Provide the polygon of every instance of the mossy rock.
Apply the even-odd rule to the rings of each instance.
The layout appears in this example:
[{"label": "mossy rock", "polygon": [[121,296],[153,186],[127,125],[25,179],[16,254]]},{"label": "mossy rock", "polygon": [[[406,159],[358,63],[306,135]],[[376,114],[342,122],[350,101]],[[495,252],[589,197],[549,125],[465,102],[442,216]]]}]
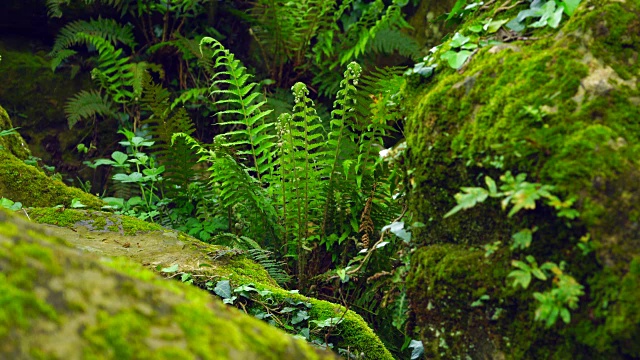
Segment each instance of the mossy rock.
[{"label": "mossy rock", "polygon": [[[172,277],[179,273],[191,274],[194,285],[204,288],[207,281],[230,280],[233,286],[252,284],[257,289],[270,291],[273,297],[280,300],[289,299],[311,303],[310,320],[320,320],[343,316],[343,320],[334,331],[334,338],[338,339],[337,347],[349,349],[354,353],[364,353],[366,359],[392,359],[391,355],[378,338],[359,315],[338,305],[289,292],[278,286],[263,267],[241,254],[229,252],[223,247],[204,243],[182,233],[166,229],[134,218],[96,211],[66,210],[46,208],[27,209],[28,216],[35,222],[54,225],[47,228],[48,233],[64,239],[77,248],[103,256],[114,257],[126,257],[136,263],[143,264],[162,275]],[[175,271],[169,272],[159,271],[172,266]]]},{"label": "mossy rock", "polygon": [[[59,205],[70,206],[73,199],[77,199],[89,209],[99,209],[104,205],[103,201],[76,188],[69,187],[60,181],[51,178],[39,169],[24,162],[30,155],[29,149],[20,135],[0,136],[0,196],[16,202],[21,202],[23,206],[50,207]],[[0,106],[0,129],[6,130],[14,127],[4,109]]]},{"label": "mossy rock", "polygon": [[[611,359],[640,356],[640,349],[631,342],[640,336],[640,302],[628,300],[640,292],[637,266],[640,256],[638,223],[640,216],[640,0],[621,1],[583,1],[577,11],[557,29],[544,28],[527,35],[528,39],[480,48],[460,71],[449,70],[445,62],[439,65],[437,74],[427,82],[406,88],[412,96],[407,126],[408,168],[412,170],[411,211],[427,226],[415,232],[414,238],[423,248],[414,254],[411,278],[411,305],[426,347],[435,347],[443,358],[471,356],[480,358],[503,354],[504,358],[594,358]],[[567,262],[567,271],[586,287],[578,309],[573,311],[570,324],[557,323],[549,330],[532,318],[537,304],[531,290],[512,292],[504,277],[512,268],[507,259],[523,259],[527,253],[542,261]],[[509,219],[494,198],[448,218],[442,217],[456,205],[454,195],[464,186],[485,187],[485,175],[497,179],[508,170],[515,174],[526,173],[529,181],[556,186],[554,192],[564,198],[574,198],[581,217],[570,224],[557,218],[555,210],[540,203],[535,210],[524,210]],[[477,273],[501,275],[482,278],[482,283],[494,296],[487,308],[504,306],[507,321],[477,321],[478,308],[470,306],[476,294],[467,290],[478,281]],[[454,266],[465,266],[469,274],[445,279],[451,272],[433,273],[444,260],[431,259],[444,246],[454,246],[444,257]],[[520,230],[537,226],[531,247],[522,252],[510,251],[511,236]],[[467,28],[493,16],[501,1],[485,12],[478,11],[457,30],[464,35],[473,35]],[[474,252],[498,241],[502,244],[494,262],[487,262]],[[437,343],[448,336],[435,336],[430,327],[440,334],[461,331],[460,342],[444,350]],[[435,316],[423,305],[443,303],[449,296],[458,304]],[[576,246],[584,235],[589,235],[596,251],[584,257]],[[494,20],[512,18],[527,5],[496,14]],[[473,337],[487,339],[486,351],[479,351]],[[467,319],[473,319],[474,326],[468,326]]]},{"label": "mossy rock", "polygon": [[112,259],[79,252],[45,226],[33,224],[0,210],[0,322],[0,357],[10,359],[28,358],[85,359],[267,359],[299,358],[304,359],[334,359],[334,355],[314,348],[213,299],[206,293],[188,285],[163,279],[140,265],[123,258]]},{"label": "mossy rock", "polygon": [[[18,133],[4,136],[0,136],[0,151],[4,151],[9,153],[14,156],[22,160],[27,159],[31,155],[30,151],[23,138],[18,134]],[[6,131],[14,128],[14,127],[6,111],[0,105],[0,131]]]},{"label": "mossy rock", "polygon": [[83,204],[91,209],[99,209],[104,205],[103,201],[76,188],[66,186],[65,184],[58,180],[54,180],[35,167],[24,163],[24,162],[8,152],[0,150],[0,197],[4,197],[16,202],[20,202],[25,206],[37,206],[44,207],[61,205],[64,206],[70,206],[73,199],[78,199]]}]

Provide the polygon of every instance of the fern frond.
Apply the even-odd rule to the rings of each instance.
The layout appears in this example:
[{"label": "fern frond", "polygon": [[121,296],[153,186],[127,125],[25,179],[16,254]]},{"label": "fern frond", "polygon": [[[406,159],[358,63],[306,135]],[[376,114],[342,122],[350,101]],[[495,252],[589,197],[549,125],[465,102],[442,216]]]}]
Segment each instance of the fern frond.
[{"label": "fern frond", "polygon": [[[48,13],[49,17],[58,17],[58,18],[62,16],[62,11],[61,7],[64,5],[69,5],[71,2],[71,0],[47,0],[46,5],[48,9]],[[99,2],[113,7],[119,10],[125,10],[127,0],[97,0]],[[96,0],[83,0],[87,4],[93,4]]]},{"label": "fern frond", "polygon": [[292,278],[285,270],[286,265],[281,261],[276,261],[272,252],[267,250],[261,249],[251,249],[247,251],[248,256],[254,261],[261,265],[267,272],[280,286],[284,286],[290,282]]},{"label": "fern frond", "polygon": [[82,90],[71,98],[66,104],[64,109],[68,122],[69,128],[71,128],[78,122],[82,120],[96,115],[105,116],[116,116],[111,103],[106,96],[103,96],[96,91],[86,91]]},{"label": "fern frond", "polygon": [[253,238],[262,240],[264,245],[276,226],[276,211],[266,192],[256,178],[249,174],[251,170],[235,159],[229,151],[229,147],[224,136],[220,136],[216,138],[212,149],[207,150],[189,135],[182,133],[176,133],[171,137],[174,142],[181,138],[201,156],[200,161],[206,161],[211,164],[210,169],[209,184],[219,191],[219,206],[226,209],[231,209],[235,212],[242,214],[243,219],[251,224],[248,235]]},{"label": "fern frond", "polygon": [[309,91],[304,83],[297,83],[292,88],[295,99],[294,114],[282,114],[279,118],[278,123],[279,149],[276,164],[278,168],[280,189],[278,202],[282,212],[281,216],[284,234],[283,240],[286,244],[290,239],[300,247],[304,247],[306,242],[310,241],[314,234],[318,234],[319,224],[313,224],[312,220],[322,212],[321,202],[324,194],[320,186],[322,173],[320,165],[323,155],[320,149],[324,144],[323,130],[320,118],[316,114],[313,101],[308,97]]},{"label": "fern frond", "polygon": [[174,100],[171,104],[171,109],[173,109],[180,105],[184,105],[188,103],[195,103],[200,102],[208,98],[210,92],[208,88],[192,88],[183,92],[176,98]]},{"label": "fern frond", "polygon": [[194,166],[198,160],[198,155],[191,152],[191,146],[182,138],[172,141],[173,133],[182,133],[190,135],[196,130],[193,124],[184,108],[174,109],[170,107],[171,102],[169,92],[160,85],[154,84],[150,75],[145,73],[143,77],[143,89],[141,103],[146,110],[150,111],[152,115],[147,119],[143,121],[155,142],[152,148],[160,163],[165,166],[165,182],[167,186],[166,193],[169,197],[185,192],[196,179],[202,175],[203,170],[196,170]]},{"label": "fern frond", "polygon": [[181,55],[182,59],[186,61],[191,61],[195,60],[209,78],[211,78],[215,75],[214,66],[212,59],[212,51],[207,48],[202,48],[200,45],[200,40],[194,39],[188,39],[179,34],[176,34],[176,38],[168,41],[156,44],[150,47],[148,51],[150,53],[154,53],[160,49],[167,47],[175,48]]},{"label": "fern frond", "polygon": [[246,73],[246,68],[219,42],[212,38],[202,38],[201,45],[210,44],[215,60],[214,67],[217,71],[211,86],[211,94],[217,98],[214,105],[228,108],[217,113],[224,120],[218,125],[232,125],[237,129],[226,133],[230,141],[224,141],[225,146],[231,146],[240,150],[237,154],[249,156],[251,161],[250,170],[255,171],[258,183],[262,185],[262,177],[271,171],[271,157],[272,149],[276,144],[272,139],[276,136],[268,134],[268,129],[274,125],[266,120],[266,118],[273,110],[261,110],[266,103],[257,89],[257,84],[249,81],[250,75]]},{"label": "fern frond", "polygon": [[331,129],[327,141],[327,145],[321,165],[327,167],[324,175],[327,180],[326,199],[323,215],[322,235],[326,236],[330,233],[328,225],[332,214],[332,202],[340,202],[336,195],[336,190],[338,187],[341,179],[345,179],[348,174],[342,172],[344,160],[349,158],[355,144],[355,135],[352,130],[354,114],[355,96],[357,91],[356,86],[362,71],[360,66],[356,63],[352,62],[348,66],[344,74],[344,78],[341,84],[341,88],[338,92],[332,113],[332,119],[330,123]]},{"label": "fern frond", "polygon": [[142,91],[143,78],[148,69],[152,69],[158,71],[163,76],[162,70],[156,65],[145,62],[131,63],[130,58],[124,55],[121,48],[117,49],[108,41],[104,39],[82,33],[76,34],[81,38],[87,38],[87,40],[94,44],[99,53],[98,66],[92,70],[92,77],[97,80],[98,84],[110,94],[115,102],[120,103],[127,103],[138,98]]},{"label": "fern frond", "polygon": [[97,19],[92,19],[88,21],[82,20],[73,21],[61,29],[55,40],[50,56],[56,58],[58,52],[77,45],[87,45],[99,46],[92,40],[99,38],[107,41],[114,46],[121,43],[133,49],[137,45],[133,33],[133,27],[128,24],[124,25],[119,23],[113,19],[105,19],[100,17]]},{"label": "fern frond", "polygon": [[402,56],[414,60],[418,60],[421,56],[420,52],[421,48],[417,41],[407,34],[397,29],[385,27],[378,31],[375,37],[370,44],[371,47],[374,52],[384,54],[392,54],[397,53]]},{"label": "fern frond", "polygon": [[59,51],[54,54],[51,60],[51,65],[52,71],[55,71],[62,62],[67,59],[77,54],[77,51],[69,49],[64,49]]}]

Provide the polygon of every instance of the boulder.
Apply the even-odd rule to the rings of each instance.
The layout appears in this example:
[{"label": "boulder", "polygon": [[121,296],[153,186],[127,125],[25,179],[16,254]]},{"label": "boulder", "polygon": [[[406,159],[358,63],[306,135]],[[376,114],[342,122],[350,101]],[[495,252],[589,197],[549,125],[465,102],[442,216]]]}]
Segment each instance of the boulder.
[{"label": "boulder", "polygon": [[283,332],[223,304],[206,293],[188,285],[166,280],[128,259],[102,257],[79,250],[45,226],[31,223],[0,209],[0,357],[10,359],[32,358],[89,359],[334,359],[334,354],[314,348],[303,341],[297,340]]},{"label": "boulder", "polygon": [[[406,106],[413,109],[407,121],[408,168],[413,170],[409,183],[412,188],[410,209],[425,226],[414,233],[419,246],[412,258],[412,269],[407,282],[414,323],[422,337],[428,358],[519,359],[564,358],[622,359],[640,357],[640,347],[635,339],[640,338],[640,161],[640,1],[583,0],[571,18],[565,16],[557,29],[547,27],[529,30],[525,37],[502,29],[492,37],[504,43],[480,47],[457,72],[442,61],[434,77],[418,83],[414,82],[405,91],[413,101]],[[490,198],[450,217],[443,216],[457,205],[455,196],[464,187],[487,187],[486,176],[496,181],[509,171],[514,175],[526,174],[528,183],[553,185],[552,193],[569,203],[555,203],[579,211],[577,219],[560,218],[559,211],[538,199],[534,209],[524,208],[511,217],[501,208],[499,199]],[[551,262],[564,265],[564,271],[585,287],[576,309],[571,309],[567,324],[556,314],[557,321],[548,327],[535,319],[542,303],[533,296],[559,284],[534,278],[527,289],[512,286],[513,278],[508,278],[515,260],[527,262],[526,255],[533,256],[538,263]],[[470,15],[457,31],[466,36],[475,36],[468,28],[492,16],[494,20],[511,19],[530,5],[528,1],[516,8],[501,9],[502,0],[487,9]],[[532,243],[524,249],[512,248],[514,234],[523,229],[533,229]],[[436,57],[447,51],[449,43],[445,43]]]}]

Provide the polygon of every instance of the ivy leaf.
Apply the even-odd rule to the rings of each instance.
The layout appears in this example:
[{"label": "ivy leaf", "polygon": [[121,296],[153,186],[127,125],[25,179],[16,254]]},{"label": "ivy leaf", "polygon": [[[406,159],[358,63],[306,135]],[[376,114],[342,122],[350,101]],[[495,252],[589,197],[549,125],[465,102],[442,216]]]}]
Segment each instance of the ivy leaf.
[{"label": "ivy leaf", "polygon": [[467,37],[458,33],[456,33],[453,37],[451,42],[450,45],[452,48],[459,48],[470,41],[470,37]]},{"label": "ivy leaf", "polygon": [[322,320],[311,320],[311,323],[314,323],[318,328],[322,328],[334,326],[340,324],[343,320],[343,318],[339,317],[331,317],[333,318],[329,318]]},{"label": "ivy leaf", "polygon": [[222,280],[217,282],[215,287],[213,291],[217,295],[224,299],[232,298],[231,297],[231,289],[229,280]]},{"label": "ivy leaf", "polygon": [[383,232],[387,230],[388,230],[401,239],[406,242],[410,242],[411,240],[411,233],[407,232],[404,228],[404,222],[395,222],[391,224],[384,226],[381,231]]},{"label": "ivy leaf", "polygon": [[489,34],[495,33],[496,32],[505,24],[510,20],[506,19],[504,20],[495,20],[491,21],[484,25],[483,29]]},{"label": "ivy leaf", "polygon": [[22,207],[22,203],[18,202],[13,202],[12,200],[5,198],[0,198],[0,207],[1,207],[14,211],[20,210]]},{"label": "ivy leaf", "polygon": [[447,61],[448,65],[452,68],[457,70],[462,67],[462,66],[472,54],[472,52],[467,50],[462,50],[458,52],[450,50],[441,55],[441,59]]},{"label": "ivy leaf", "polygon": [[559,7],[550,17],[547,23],[550,27],[554,28],[554,29],[558,27],[561,21],[563,12],[563,8]]},{"label": "ivy leaf", "polygon": [[303,337],[308,341],[310,337],[310,329],[308,328],[304,328],[297,334]]},{"label": "ivy leaf", "polygon": [[298,311],[291,321],[291,324],[295,325],[305,320],[309,319],[310,316],[308,315],[307,311],[303,310],[299,311]]},{"label": "ivy leaf", "polygon": [[435,66],[428,66],[423,62],[419,62],[421,63],[416,63],[411,71],[420,75],[427,78],[434,74]]},{"label": "ivy leaf", "polygon": [[458,15],[466,4],[467,2],[467,0],[457,0],[453,8],[446,19],[447,21]]},{"label": "ivy leaf", "polygon": [[411,340],[411,341],[408,347],[412,349],[411,360],[413,360],[421,358],[424,352],[424,347],[422,341],[416,340]]},{"label": "ivy leaf", "polygon": [[565,0],[559,5],[564,9],[564,13],[569,16],[572,16],[575,11],[580,4],[582,0]]},{"label": "ivy leaf", "polygon": [[70,207],[75,209],[80,208],[82,208],[87,207],[77,198],[73,198],[71,201]]},{"label": "ivy leaf", "polygon": [[173,265],[169,267],[163,268],[160,271],[164,273],[173,273],[177,271],[178,271],[179,267],[178,263]]}]

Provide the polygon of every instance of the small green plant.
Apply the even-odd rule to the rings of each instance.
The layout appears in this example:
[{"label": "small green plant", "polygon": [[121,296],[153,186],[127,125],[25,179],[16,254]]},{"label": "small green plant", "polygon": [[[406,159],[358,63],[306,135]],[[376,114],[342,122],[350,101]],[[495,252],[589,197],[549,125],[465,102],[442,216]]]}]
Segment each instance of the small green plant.
[{"label": "small green plant", "polygon": [[[12,128],[10,129],[4,130],[0,130],[0,137],[8,136],[10,135],[14,135],[18,134],[16,130],[19,128]],[[3,150],[4,148],[1,144],[0,146],[0,150]]]},{"label": "small green plant", "polygon": [[512,284],[515,288],[519,285],[524,289],[528,288],[533,277],[545,282],[551,276],[553,276],[553,288],[544,292],[534,292],[533,297],[540,303],[535,313],[535,320],[544,321],[546,327],[554,326],[559,316],[565,323],[569,323],[571,318],[570,310],[577,308],[580,296],[584,295],[584,287],[580,284],[571,276],[563,272],[565,265],[562,261],[560,265],[550,262],[546,262],[538,267],[537,263],[531,255],[526,257],[527,262],[515,260],[511,264],[518,269],[510,272],[507,277],[514,279]]},{"label": "small green plant", "polygon": [[[219,195],[221,207],[229,210],[229,218],[241,218],[238,229],[262,245],[270,245],[272,249],[293,261],[301,285],[307,280],[308,255],[320,247],[331,253],[333,262],[339,259],[338,255],[349,250],[343,243],[360,231],[359,216],[368,207],[363,205],[371,198],[368,208],[377,207],[379,217],[391,217],[392,211],[385,175],[388,168],[375,149],[382,144],[382,139],[390,129],[386,123],[391,120],[391,94],[377,94],[382,98],[374,102],[372,97],[358,95],[358,86],[362,70],[357,63],[348,64],[329,122],[324,123],[318,115],[305,84],[297,83],[292,88],[295,100],[292,114],[284,113],[272,121],[264,99],[240,62],[214,38],[204,38],[201,45],[211,45],[216,59],[212,90],[217,99],[216,105],[226,105],[226,110],[219,111],[220,125],[234,126],[235,130],[216,137],[212,148],[207,149],[185,134],[174,134],[173,140],[185,139],[211,164],[210,183]],[[393,81],[393,73],[379,71],[380,77],[386,77],[385,81]],[[359,113],[365,119],[372,117],[378,121],[369,123],[357,121]],[[366,78],[364,86],[371,86],[372,80]]]},{"label": "small green plant", "polygon": [[[455,214],[462,210],[471,208],[485,201],[489,198],[501,198],[501,206],[504,211],[509,208],[508,217],[512,217],[523,209],[535,209],[538,200],[545,200],[547,205],[555,208],[557,216],[571,220],[579,216],[578,211],[572,208],[574,199],[563,201],[552,193],[554,186],[527,182],[525,173],[514,176],[509,171],[500,177],[502,184],[499,188],[491,177],[485,176],[486,188],[478,187],[461,187],[462,192],[455,195],[457,205],[444,216],[446,218]],[[532,255],[526,255],[525,261],[513,260],[511,265],[518,269],[510,272],[507,277],[513,279],[512,285],[516,288],[519,284],[524,290],[528,288],[533,278],[543,281],[549,280],[550,276],[554,277],[552,289],[542,292],[536,292],[532,295],[539,303],[535,315],[535,319],[544,322],[546,327],[554,325],[559,317],[567,324],[570,320],[570,310],[577,308],[579,297],[584,294],[583,287],[571,276],[564,272],[565,263],[556,264],[552,262],[546,262],[540,266]],[[510,250],[524,250],[530,247],[533,240],[533,234],[537,231],[536,227],[521,230],[513,235]],[[502,242],[498,241],[484,246],[486,258],[499,250]],[[577,245],[582,249],[589,249],[586,241],[582,241]]]},{"label": "small green plant", "polygon": [[1,198],[0,199],[0,207],[13,211],[16,211],[22,209],[22,203],[20,202],[15,202],[9,199],[3,197]]},{"label": "small green plant", "polygon": [[134,196],[125,201],[121,198],[104,198],[110,207],[126,214],[136,216],[141,219],[153,221],[160,213],[157,208],[162,196],[157,194],[164,170],[164,166],[157,166],[155,159],[145,152],[145,148],[151,147],[154,143],[127,130],[122,130],[118,132],[126,136],[126,140],[119,143],[127,148],[127,153],[116,151],[111,154],[111,159],[102,159],[96,160],[94,166],[107,165],[119,171],[111,179],[126,186],[131,185],[139,191],[139,196]]},{"label": "small green plant", "polygon": [[0,130],[0,137],[12,135],[15,135],[19,133],[16,130],[19,128],[12,128],[10,129],[4,130]]},{"label": "small green plant", "polygon": [[310,311],[312,307],[311,303],[287,297],[280,299],[275,297],[271,291],[257,289],[254,284],[249,283],[232,288],[229,280],[221,280],[214,283],[209,281],[206,285],[207,289],[218,295],[227,304],[236,306],[255,317],[317,345],[333,347],[332,343],[327,345],[325,335],[342,322],[342,317],[334,317],[317,320],[311,319]]},{"label": "small green plant", "polygon": [[449,45],[451,49],[447,51],[440,56],[441,59],[446,61],[450,67],[454,69],[458,69],[462,67],[473,53],[474,50],[478,49],[478,44],[471,41],[471,38],[464,36],[457,32],[453,37]]},{"label": "small green plant", "polygon": [[[570,17],[575,11],[582,0],[566,0],[562,1],[554,0],[550,0],[546,1],[532,1],[529,9],[519,12],[517,16],[505,25],[510,29],[518,32],[522,31],[526,28],[538,28],[548,26],[552,28],[557,28],[562,19],[563,13]],[[533,23],[526,24],[526,19],[537,19]]]}]

